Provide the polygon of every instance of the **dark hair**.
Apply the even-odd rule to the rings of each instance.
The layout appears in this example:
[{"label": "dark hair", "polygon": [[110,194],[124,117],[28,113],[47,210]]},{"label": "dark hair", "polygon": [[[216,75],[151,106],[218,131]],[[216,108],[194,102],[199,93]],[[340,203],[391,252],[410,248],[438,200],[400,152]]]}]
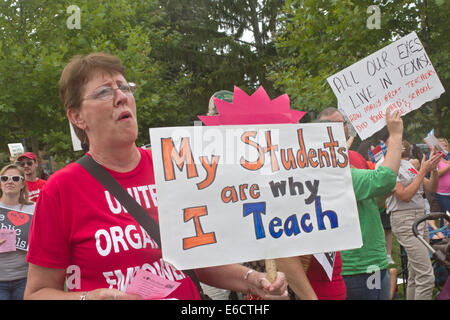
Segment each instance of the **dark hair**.
[{"label": "dark hair", "polygon": [[387,126],[386,126],[381,129],[381,130],[374,134],[373,139],[374,139],[379,142],[380,140],[384,142],[386,142],[388,140],[389,136],[389,132],[387,128]]},{"label": "dark hair", "polygon": [[370,141],[366,140],[363,141],[362,141],[357,151],[357,152],[363,156],[366,161],[370,160],[369,159],[368,153],[371,149],[369,148],[373,145],[372,144]]},{"label": "dark hair", "polygon": [[415,159],[419,159],[417,160],[421,161],[423,157],[423,152],[420,147],[419,147],[415,144],[413,144],[411,150],[411,158]]}]

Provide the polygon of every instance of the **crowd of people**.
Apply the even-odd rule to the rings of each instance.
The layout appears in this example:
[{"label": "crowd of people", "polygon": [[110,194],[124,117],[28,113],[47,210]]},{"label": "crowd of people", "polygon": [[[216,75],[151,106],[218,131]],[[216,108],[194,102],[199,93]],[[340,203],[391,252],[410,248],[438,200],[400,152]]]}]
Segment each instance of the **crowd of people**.
[{"label": "crowd of people", "polygon": [[[38,159],[34,153],[26,152],[0,170],[0,207],[32,214],[28,251],[18,250],[4,253],[1,248],[7,240],[0,241],[0,299],[75,299],[79,300],[116,299],[141,299],[139,295],[125,292],[124,285],[138,270],[144,269],[181,283],[166,299],[201,299],[218,292],[220,299],[238,298],[267,299],[349,299],[388,300],[392,298],[392,281],[388,267],[391,262],[390,230],[408,254],[408,299],[431,299],[434,281],[428,250],[412,235],[411,225],[418,218],[426,214],[424,191],[434,195],[441,211],[449,210],[450,186],[449,163],[435,149],[418,161],[413,160],[410,144],[403,138],[403,120],[398,111],[386,113],[387,133],[385,154],[376,164],[368,158],[370,147],[361,153],[348,149],[354,193],[356,198],[363,244],[361,248],[335,253],[331,281],[313,255],[275,259],[278,270],[274,282],[269,281],[261,261],[196,269],[193,273],[184,272],[165,262],[162,258],[161,248],[143,228],[113,200],[103,186],[78,163],[74,162],[57,171],[47,181],[37,178]],[[63,70],[59,83],[59,93],[67,116],[89,156],[104,168],[125,189],[155,184],[152,150],[137,147],[135,143],[138,131],[136,103],[133,93],[136,86],[126,80],[124,67],[117,57],[102,53],[74,56]],[[318,115],[316,122],[342,122],[347,140],[352,141],[345,118],[336,108],[327,108]],[[158,221],[157,205],[152,197],[147,197],[145,209],[152,219]],[[421,236],[428,239],[427,228],[421,228]],[[443,138],[440,143],[448,148],[448,142]],[[214,114],[213,109],[210,102],[209,114]]]}]

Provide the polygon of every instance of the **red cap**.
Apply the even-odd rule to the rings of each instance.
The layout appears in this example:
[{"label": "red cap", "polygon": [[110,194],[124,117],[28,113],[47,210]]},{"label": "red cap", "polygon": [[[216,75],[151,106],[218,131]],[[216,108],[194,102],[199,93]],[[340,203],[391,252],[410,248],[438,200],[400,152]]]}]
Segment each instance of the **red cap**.
[{"label": "red cap", "polygon": [[33,160],[37,162],[37,158],[35,154],[31,152],[27,152],[25,153],[24,153],[19,156],[18,156],[17,160],[20,160],[22,158],[27,158]]}]

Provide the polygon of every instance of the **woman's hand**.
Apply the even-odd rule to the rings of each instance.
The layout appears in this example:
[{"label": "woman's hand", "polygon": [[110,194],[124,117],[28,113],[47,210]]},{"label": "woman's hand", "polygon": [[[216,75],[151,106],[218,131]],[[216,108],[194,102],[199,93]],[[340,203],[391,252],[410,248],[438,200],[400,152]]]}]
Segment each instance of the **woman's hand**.
[{"label": "woman's hand", "polygon": [[385,115],[386,113],[386,118],[387,128],[389,133],[389,137],[398,137],[402,140],[403,130],[403,121],[401,117],[401,113],[397,110],[395,111],[391,114],[389,110],[390,109],[387,109]]},{"label": "woman's hand", "polygon": [[286,280],[285,274],[281,272],[277,272],[277,277],[272,284],[266,277],[266,273],[261,273],[256,271],[249,274],[247,281],[249,281],[250,289],[250,294],[259,296],[264,300],[289,300],[287,289],[288,284]]},{"label": "woman's hand", "polygon": [[402,145],[403,125],[403,121],[401,117],[399,111],[395,111],[391,114],[387,108],[386,113],[386,121],[389,134],[389,137],[387,141],[388,146],[386,155],[383,162],[383,166],[385,166],[391,169],[397,176],[400,165],[402,151],[401,150]]},{"label": "woman's hand", "polygon": [[420,170],[423,170],[423,172],[428,173],[435,169],[440,160],[441,156],[439,152],[438,153],[436,149],[433,149],[428,160],[426,160],[425,154],[423,157],[421,165]]},{"label": "woman's hand", "polygon": [[91,291],[89,291],[85,293],[85,300],[142,300],[141,296],[137,294],[134,294],[126,293],[116,289],[110,289],[100,288],[102,289],[98,289]]}]

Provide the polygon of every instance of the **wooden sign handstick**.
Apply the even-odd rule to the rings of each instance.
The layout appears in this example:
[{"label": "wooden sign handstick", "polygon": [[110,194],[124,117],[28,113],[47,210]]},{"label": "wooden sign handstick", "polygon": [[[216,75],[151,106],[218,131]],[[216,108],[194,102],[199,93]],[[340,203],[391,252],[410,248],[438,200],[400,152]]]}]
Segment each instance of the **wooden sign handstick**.
[{"label": "wooden sign handstick", "polygon": [[265,265],[267,276],[267,278],[271,283],[274,282],[277,276],[277,270],[276,263],[274,259],[265,259]]}]

